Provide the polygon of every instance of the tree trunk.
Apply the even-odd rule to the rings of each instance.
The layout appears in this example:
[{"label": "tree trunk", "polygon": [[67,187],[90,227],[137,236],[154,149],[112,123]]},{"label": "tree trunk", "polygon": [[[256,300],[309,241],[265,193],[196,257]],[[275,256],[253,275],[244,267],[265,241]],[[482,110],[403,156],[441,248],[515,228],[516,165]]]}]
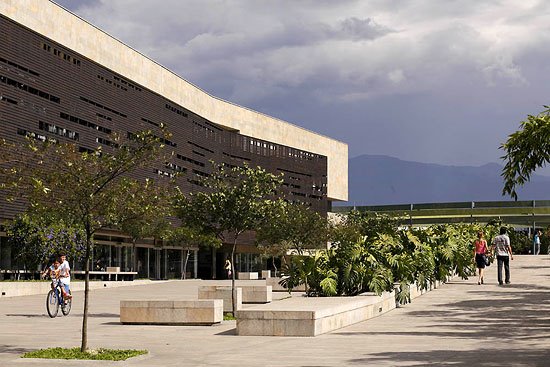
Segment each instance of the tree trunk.
[{"label": "tree trunk", "polygon": [[216,279],[216,271],[217,273],[216,265],[217,267],[216,260],[216,248],[214,247],[212,247],[212,279]]},{"label": "tree trunk", "polygon": [[190,255],[190,251],[191,250],[187,249],[183,268],[182,275],[182,279],[186,279],[186,272],[188,261]]},{"label": "tree trunk", "polygon": [[136,245],[137,239],[132,239],[132,263],[131,261],[132,266],[131,271],[137,271],[135,270],[137,267],[137,262]]},{"label": "tree trunk", "polygon": [[274,270],[274,277],[277,277],[277,271],[278,271],[275,261],[275,256],[272,256],[272,263]]},{"label": "tree trunk", "polygon": [[84,305],[82,327],[81,352],[85,352],[88,348],[87,337],[88,306],[89,306],[89,281],[90,261],[91,249],[93,238],[93,234],[88,226],[86,229],[86,241],[85,264],[85,284],[84,301]]},{"label": "tree trunk", "polygon": [[235,289],[235,268],[234,264],[235,253],[238,235],[236,233],[235,235],[234,242],[231,253],[231,275],[232,273],[231,281],[232,279],[231,286],[232,307],[232,314],[235,315],[236,308]]}]

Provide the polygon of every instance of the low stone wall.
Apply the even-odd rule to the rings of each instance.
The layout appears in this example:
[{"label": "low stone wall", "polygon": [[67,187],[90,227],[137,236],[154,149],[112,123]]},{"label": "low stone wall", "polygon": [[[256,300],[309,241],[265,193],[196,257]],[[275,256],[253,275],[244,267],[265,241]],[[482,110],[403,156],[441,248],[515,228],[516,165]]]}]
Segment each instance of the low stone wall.
[{"label": "low stone wall", "polygon": [[[223,302],[223,312],[233,312],[232,305],[231,286],[198,286],[198,299],[221,299]],[[243,288],[236,288],[234,292],[236,301],[236,310],[240,310],[242,308],[243,298]]]},{"label": "low stone wall", "polygon": [[394,292],[387,292],[380,296],[368,294],[354,297],[294,297],[270,304],[253,307],[237,311],[237,335],[262,336],[314,336],[322,334],[360,322],[382,314],[396,308]]},{"label": "low stone wall", "polygon": [[[33,282],[21,281],[0,281],[0,299],[3,298],[32,295],[43,294],[45,295],[51,289],[49,281],[37,281]],[[151,280],[136,280],[134,281],[90,281],[90,289],[111,288],[115,287],[130,286],[149,284],[151,284]],[[85,283],[82,281],[73,281],[71,284],[71,292],[79,291],[83,291]]]},{"label": "low stone wall", "polygon": [[257,280],[259,279],[258,274],[258,272],[238,272],[237,277],[240,280]]},{"label": "low stone wall", "polygon": [[120,301],[120,322],[124,324],[153,324],[176,325],[210,325],[220,323],[223,319],[223,300],[182,300],[178,301],[158,300],[151,301],[131,300],[124,300]]}]

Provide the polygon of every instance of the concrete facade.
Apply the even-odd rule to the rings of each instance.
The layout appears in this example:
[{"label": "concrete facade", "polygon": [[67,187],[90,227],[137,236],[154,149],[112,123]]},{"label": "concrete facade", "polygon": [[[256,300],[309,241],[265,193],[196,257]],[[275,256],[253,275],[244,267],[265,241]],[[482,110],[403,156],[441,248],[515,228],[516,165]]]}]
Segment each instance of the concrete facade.
[{"label": "concrete facade", "polygon": [[[209,94],[87,22],[50,1],[38,0],[2,0],[0,4],[0,13],[25,26],[132,80],[204,117],[214,123],[228,128],[237,130],[242,134],[266,140],[326,156],[328,161],[328,178],[327,197],[332,200],[348,200],[348,149],[347,144],[312,132],[289,123],[222,100]],[[79,30],[74,32],[66,30]]]}]

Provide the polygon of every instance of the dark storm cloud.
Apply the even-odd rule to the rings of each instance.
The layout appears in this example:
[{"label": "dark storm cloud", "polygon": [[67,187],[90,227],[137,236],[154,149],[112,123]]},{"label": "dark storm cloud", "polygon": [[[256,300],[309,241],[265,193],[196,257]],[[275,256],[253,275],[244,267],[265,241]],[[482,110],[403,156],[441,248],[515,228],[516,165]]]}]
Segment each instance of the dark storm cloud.
[{"label": "dark storm cloud", "polygon": [[351,156],[366,153],[384,154],[420,161],[457,164],[481,164],[497,160],[501,153],[497,148],[528,113],[535,113],[549,103],[547,86],[550,81],[550,66],[546,61],[550,55],[550,4],[544,1],[489,1],[459,0],[442,2],[437,0],[308,1],[166,0],[161,2],[149,0],[88,1],[64,2],[76,13],[216,96],[264,112],[349,143]]}]

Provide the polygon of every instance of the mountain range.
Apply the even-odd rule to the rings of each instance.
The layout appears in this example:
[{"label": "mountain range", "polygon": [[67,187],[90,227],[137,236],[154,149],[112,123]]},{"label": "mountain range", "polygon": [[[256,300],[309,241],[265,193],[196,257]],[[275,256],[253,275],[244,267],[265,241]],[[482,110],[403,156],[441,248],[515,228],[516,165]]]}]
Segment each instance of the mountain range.
[{"label": "mountain range", "polygon": [[[480,166],[451,166],[436,164],[407,161],[383,155],[362,155],[349,159],[349,201],[338,205],[380,205],[418,203],[473,201],[494,201],[511,200],[501,194],[503,183],[501,176],[502,166],[496,163],[490,163]],[[533,175],[530,182],[518,191],[518,200],[540,200],[550,198],[550,177],[539,175]]]}]

